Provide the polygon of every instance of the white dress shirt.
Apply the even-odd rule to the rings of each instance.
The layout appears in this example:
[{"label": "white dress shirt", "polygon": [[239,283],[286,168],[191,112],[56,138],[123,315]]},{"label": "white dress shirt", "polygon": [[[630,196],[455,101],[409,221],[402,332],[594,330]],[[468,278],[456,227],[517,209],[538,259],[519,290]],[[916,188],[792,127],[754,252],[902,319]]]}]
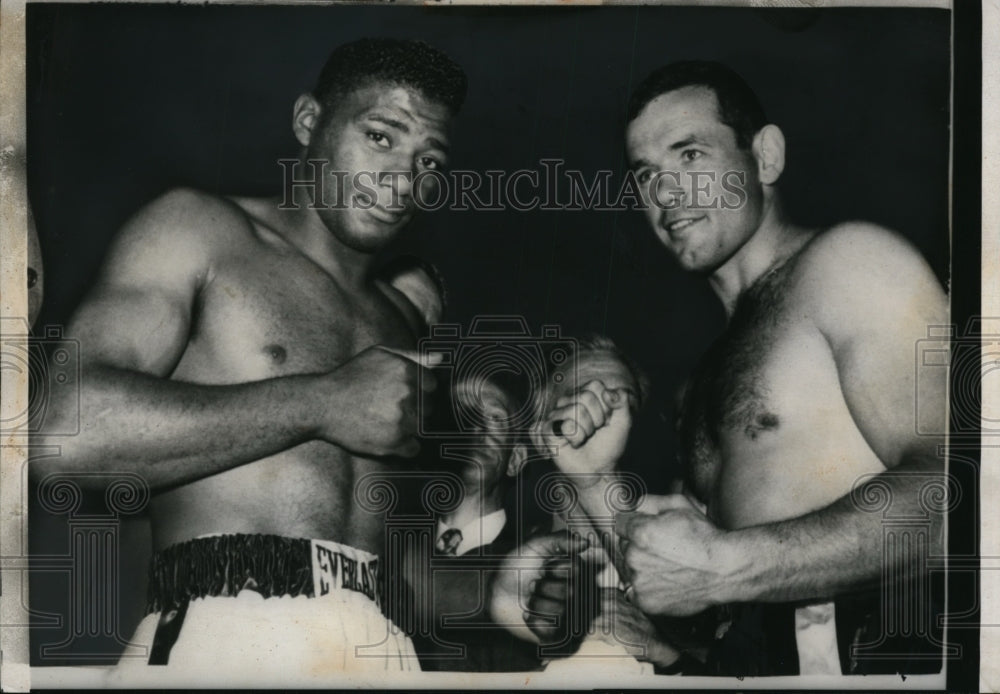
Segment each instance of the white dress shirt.
[{"label": "white dress shirt", "polygon": [[[455,551],[456,556],[462,555],[482,546],[492,543],[499,535],[505,526],[507,519],[505,509],[500,509],[485,516],[477,518],[464,526],[456,528],[461,532],[462,538]],[[446,525],[439,520],[437,526],[436,541],[440,539],[445,531],[454,527]]]}]

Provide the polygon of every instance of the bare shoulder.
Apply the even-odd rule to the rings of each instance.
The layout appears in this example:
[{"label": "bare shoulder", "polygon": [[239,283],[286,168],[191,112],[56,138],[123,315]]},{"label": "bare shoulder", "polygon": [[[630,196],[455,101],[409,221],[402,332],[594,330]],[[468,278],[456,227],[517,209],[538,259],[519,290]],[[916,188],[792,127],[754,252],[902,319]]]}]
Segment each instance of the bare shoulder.
[{"label": "bare shoulder", "polygon": [[88,345],[88,360],[163,376],[170,373],[182,355],[188,337],[195,297],[211,278],[219,258],[244,235],[248,234],[249,222],[241,219],[239,208],[221,198],[189,189],[177,189],[166,193],[143,207],[126,223],[112,242],[96,282],[75,311],[69,330]]},{"label": "bare shoulder", "polygon": [[235,204],[218,196],[188,188],[179,188],[168,191],[141,208],[124,226],[114,240],[106,264],[105,279],[118,280],[145,277],[152,279],[168,274],[204,273],[219,254],[252,232],[251,226]]},{"label": "bare shoulder", "polygon": [[878,281],[886,277],[885,273],[902,271],[908,274],[919,274],[930,268],[913,244],[897,232],[869,222],[853,221],[840,224],[818,234],[802,251],[800,265],[803,271],[810,273],[831,274],[859,281]]},{"label": "bare shoulder", "polygon": [[855,221],[840,224],[820,233],[804,247],[796,263],[793,291],[805,310],[816,318],[820,325],[838,330],[850,325],[884,321],[888,315],[917,314],[935,320],[942,318],[946,305],[944,290],[927,262],[917,248],[899,233],[869,222]]},{"label": "bare shoulder", "polygon": [[119,236],[130,238],[137,238],[147,242],[166,242],[199,246],[204,250],[231,240],[235,236],[248,233],[251,229],[246,216],[235,203],[219,196],[188,188],[179,188],[168,191],[144,206],[127,222]]}]

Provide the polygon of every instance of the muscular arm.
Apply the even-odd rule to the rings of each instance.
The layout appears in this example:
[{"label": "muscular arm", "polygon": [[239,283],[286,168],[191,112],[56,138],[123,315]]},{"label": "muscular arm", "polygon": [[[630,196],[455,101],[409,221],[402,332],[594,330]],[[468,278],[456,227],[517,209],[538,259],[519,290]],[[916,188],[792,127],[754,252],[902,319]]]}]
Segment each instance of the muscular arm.
[{"label": "muscular arm", "polygon": [[[850,590],[873,585],[880,580],[886,561],[894,562],[897,573],[917,568],[906,564],[903,554],[886,555],[883,538],[884,520],[881,512],[859,510],[849,494],[825,508],[796,519],[763,525],[731,533],[728,540],[753,557],[753,562],[741,565],[734,575],[730,591],[734,601],[767,601],[780,602],[830,596]],[[921,490],[933,476],[942,477],[943,464],[940,460],[914,457],[903,461],[895,468],[874,478],[868,485],[880,486],[872,495],[891,499],[892,514],[924,516],[919,501]],[[941,554],[943,549],[943,514],[937,513],[931,517],[930,554]],[[868,493],[860,488],[856,493],[861,499]]]},{"label": "muscular arm", "polygon": [[943,553],[943,513],[926,507],[929,487],[944,485],[944,458],[938,451],[944,437],[917,434],[921,432],[943,432],[946,424],[947,373],[944,368],[922,368],[917,358],[919,342],[928,338],[928,326],[947,324],[947,300],[937,281],[918,253],[906,242],[884,230],[867,225],[843,225],[817,240],[804,259],[804,302],[832,349],[845,399],[858,429],[887,469],[827,507],[793,520],[762,525],[729,534],[729,541],[755,559],[736,574],[735,599],[781,601],[828,595],[879,580],[886,560],[897,563],[897,569],[908,570],[900,556],[886,556],[883,544],[884,515],[926,517],[931,522],[930,553]]},{"label": "muscular arm", "polygon": [[313,384],[310,376],[288,377],[231,386],[205,386],[171,381],[135,371],[102,364],[87,364],[81,371],[79,435],[48,440],[61,446],[61,456],[48,460],[41,473],[57,469],[128,470],[137,472],[155,489],[194,481],[273,454],[315,437],[315,431],[309,423],[313,415],[302,393]]},{"label": "muscular arm", "polygon": [[[927,513],[925,486],[944,483],[944,461],[937,451],[944,438],[916,433],[945,431],[947,375],[942,368],[918,368],[917,344],[928,336],[928,327],[947,324],[947,300],[928,266],[909,244],[886,231],[869,225],[844,225],[815,240],[801,259],[802,274],[793,298],[827,339],[852,420],[886,468],[826,507],[792,519],[728,531],[717,528],[697,510],[673,500],[663,506],[675,506],[655,515],[629,514],[620,518],[619,531],[631,541],[626,558],[634,573],[639,606],[647,612],[678,615],[693,614],[713,604],[752,601],[784,601],[825,598],[879,581],[886,561],[891,561],[901,573],[916,568],[899,556],[887,557],[883,542],[884,514],[911,515],[930,520],[930,553],[943,552],[943,513]],[[888,508],[869,509],[877,499],[886,499]]]},{"label": "muscular arm", "polygon": [[[65,388],[49,403],[40,442],[61,446],[61,455],[34,466],[35,473],[56,470],[131,470],[143,475],[153,489],[187,483],[273,454],[315,437],[338,439],[335,419],[350,425],[352,408],[341,408],[341,417],[328,417],[331,427],[321,427],[322,412],[336,407],[335,396],[344,395],[347,386],[336,383],[338,372],[285,377],[234,385],[205,385],[169,380],[189,341],[194,311],[200,291],[212,279],[213,263],[227,244],[250,241],[237,229],[242,220],[224,202],[192,192],[178,190],[154,202],[127,224],[114,244],[94,288],[70,322],[69,336],[79,341],[81,366],[78,389]],[[77,409],[80,417],[79,434],[72,436],[46,436],[74,428]]]},{"label": "muscular arm", "polygon": [[[628,494],[629,482],[617,466],[624,452],[633,421],[631,401],[636,397],[625,389],[607,389],[602,381],[590,381],[574,394],[558,399],[555,409],[539,424],[540,434],[554,452],[553,462],[573,487],[579,507],[585,515],[615,567],[620,573],[624,566],[624,559],[613,530],[614,507],[609,504],[611,500],[634,504],[639,494]],[[552,421],[561,421],[569,433],[565,436],[552,436]]]}]

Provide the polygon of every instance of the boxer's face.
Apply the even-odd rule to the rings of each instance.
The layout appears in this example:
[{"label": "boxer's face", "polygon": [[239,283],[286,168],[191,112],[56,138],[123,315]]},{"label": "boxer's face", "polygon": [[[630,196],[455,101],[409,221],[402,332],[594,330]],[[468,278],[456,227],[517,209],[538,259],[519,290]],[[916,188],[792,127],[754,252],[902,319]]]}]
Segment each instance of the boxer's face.
[{"label": "boxer's face", "polygon": [[685,269],[711,273],[728,261],[753,235],[761,222],[762,194],[756,159],[752,152],[738,147],[734,130],[719,120],[717,99],[713,91],[705,87],[692,86],[665,93],[653,99],[627,127],[626,145],[631,165],[644,192],[645,213],[660,241]]},{"label": "boxer's face", "polygon": [[[315,109],[310,118],[302,118],[298,104],[296,111],[296,134],[307,149],[307,157],[327,162],[326,175],[322,177],[323,200],[327,207],[317,211],[326,226],[346,246],[365,253],[377,252],[411,220],[415,210],[413,181],[420,172],[442,169],[447,162],[448,148],[447,131],[451,118],[448,108],[407,87],[377,83],[353,90],[327,113],[314,101],[306,106]],[[437,181],[425,175],[421,179],[421,200],[433,205],[437,200]]]}]

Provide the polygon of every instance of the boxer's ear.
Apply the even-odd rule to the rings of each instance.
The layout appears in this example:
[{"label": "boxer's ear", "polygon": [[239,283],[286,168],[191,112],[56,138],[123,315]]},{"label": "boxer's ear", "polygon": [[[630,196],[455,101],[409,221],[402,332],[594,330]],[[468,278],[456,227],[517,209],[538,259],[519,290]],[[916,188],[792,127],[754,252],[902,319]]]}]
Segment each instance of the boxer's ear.
[{"label": "boxer's ear", "polygon": [[303,94],[296,100],[293,110],[293,131],[299,143],[304,147],[309,145],[320,118],[322,108],[312,94]]},{"label": "boxer's ear", "polygon": [[758,165],[758,177],[763,185],[774,185],[783,171],[785,163],[785,141],[783,133],[777,125],[769,124],[760,129],[755,136],[752,145],[752,150]]}]

